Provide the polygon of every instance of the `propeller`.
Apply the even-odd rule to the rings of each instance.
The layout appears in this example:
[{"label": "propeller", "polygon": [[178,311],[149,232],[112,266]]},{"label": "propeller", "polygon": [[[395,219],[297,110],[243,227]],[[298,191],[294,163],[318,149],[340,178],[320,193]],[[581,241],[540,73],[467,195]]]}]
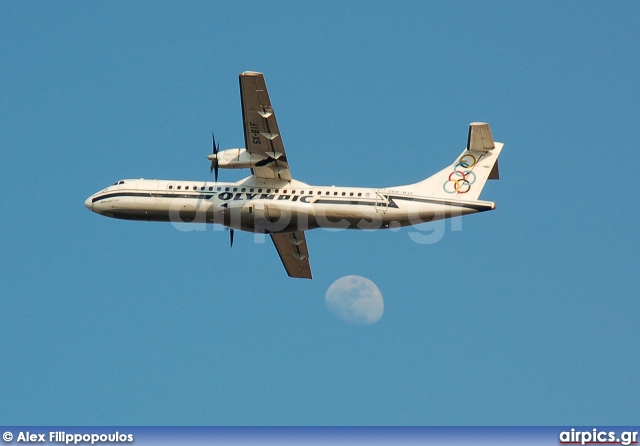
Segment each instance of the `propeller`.
[{"label": "propeller", "polygon": [[[215,136],[212,131],[212,155],[208,155],[207,157],[210,161],[211,159],[210,174],[213,170],[214,174],[215,182],[217,182],[218,178],[219,165],[218,161],[217,156],[219,152],[219,143],[216,143]],[[227,227],[230,232],[230,247],[234,246],[233,245],[234,237],[234,229]]]},{"label": "propeller", "polygon": [[230,233],[230,245],[231,249],[233,247],[234,235],[234,229],[229,227],[224,228]]},{"label": "propeller", "polygon": [[212,131],[212,155],[209,155],[207,158],[211,160],[210,172],[214,171],[214,177],[216,183],[218,179],[218,174],[219,166],[218,162],[217,155],[219,151],[219,144],[220,143],[216,144],[214,133]]}]

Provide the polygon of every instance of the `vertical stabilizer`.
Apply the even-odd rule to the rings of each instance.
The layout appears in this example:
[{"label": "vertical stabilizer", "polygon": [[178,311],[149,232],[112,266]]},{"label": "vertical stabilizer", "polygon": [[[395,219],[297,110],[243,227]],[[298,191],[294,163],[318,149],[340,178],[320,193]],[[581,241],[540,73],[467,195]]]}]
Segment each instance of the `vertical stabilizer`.
[{"label": "vertical stabilizer", "polygon": [[453,164],[421,182],[415,184],[415,192],[423,195],[447,198],[457,198],[469,200],[478,200],[481,192],[488,179],[499,179],[499,173],[497,159],[503,147],[502,143],[494,142],[489,125],[490,124],[475,122],[470,124],[467,144],[466,148]]}]

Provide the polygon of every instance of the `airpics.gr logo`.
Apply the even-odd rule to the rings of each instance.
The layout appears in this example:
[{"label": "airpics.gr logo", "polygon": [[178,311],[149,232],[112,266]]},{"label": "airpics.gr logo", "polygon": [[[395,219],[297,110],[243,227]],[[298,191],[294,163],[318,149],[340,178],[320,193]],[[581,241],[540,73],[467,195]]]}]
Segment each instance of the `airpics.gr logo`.
[{"label": "airpics.gr logo", "polygon": [[601,431],[595,428],[587,431],[580,431],[573,428],[569,431],[564,431],[559,434],[559,444],[564,445],[573,444],[571,445],[602,444],[616,444],[625,446],[638,444],[637,438],[638,432],[636,431],[629,431],[621,432],[619,436],[613,431]]},{"label": "airpics.gr logo", "polygon": [[450,194],[462,194],[466,193],[471,189],[471,185],[476,181],[476,177],[471,169],[476,165],[477,161],[476,157],[472,154],[468,153],[461,156],[457,163],[454,165],[453,172],[449,175],[448,180],[443,185],[444,191]]}]

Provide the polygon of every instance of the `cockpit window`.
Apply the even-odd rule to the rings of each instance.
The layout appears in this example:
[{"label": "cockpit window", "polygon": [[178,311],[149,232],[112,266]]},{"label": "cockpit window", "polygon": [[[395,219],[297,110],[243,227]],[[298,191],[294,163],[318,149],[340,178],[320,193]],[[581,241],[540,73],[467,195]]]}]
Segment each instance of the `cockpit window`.
[{"label": "cockpit window", "polygon": [[124,181],[120,181],[119,180],[118,185],[121,185],[125,183]]}]

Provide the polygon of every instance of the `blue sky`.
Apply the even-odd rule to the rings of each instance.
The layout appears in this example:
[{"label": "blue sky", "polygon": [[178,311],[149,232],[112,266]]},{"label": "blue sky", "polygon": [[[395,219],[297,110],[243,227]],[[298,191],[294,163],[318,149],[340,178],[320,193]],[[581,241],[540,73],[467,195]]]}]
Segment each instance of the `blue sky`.
[{"label": "blue sky", "polygon": [[[0,113],[2,196],[0,351],[0,422],[19,425],[419,425],[638,424],[639,382],[638,212],[634,178],[640,97],[640,5],[636,2],[323,2],[316,4],[293,2],[4,2],[0,3]],[[451,163],[465,145],[469,121],[490,122],[495,139],[506,144],[500,160],[501,180],[487,185],[481,198],[497,202],[497,211],[465,217],[436,243],[416,244],[410,234],[429,234],[429,227],[373,232],[316,230],[307,235],[314,281],[288,279],[270,241],[256,244],[252,235],[238,232],[231,250],[226,232],[198,226],[187,232],[169,224],[116,221],[87,212],[82,202],[93,193],[120,178],[211,179],[206,158],[213,129],[223,148],[243,146],[237,74],[246,70],[264,71],[294,177],[307,183],[380,187],[417,182]],[[324,294],[334,280],[354,273],[374,281],[384,296],[385,312],[378,324],[352,326],[333,316],[324,303]],[[240,180],[245,172],[221,171],[221,181]]]}]

